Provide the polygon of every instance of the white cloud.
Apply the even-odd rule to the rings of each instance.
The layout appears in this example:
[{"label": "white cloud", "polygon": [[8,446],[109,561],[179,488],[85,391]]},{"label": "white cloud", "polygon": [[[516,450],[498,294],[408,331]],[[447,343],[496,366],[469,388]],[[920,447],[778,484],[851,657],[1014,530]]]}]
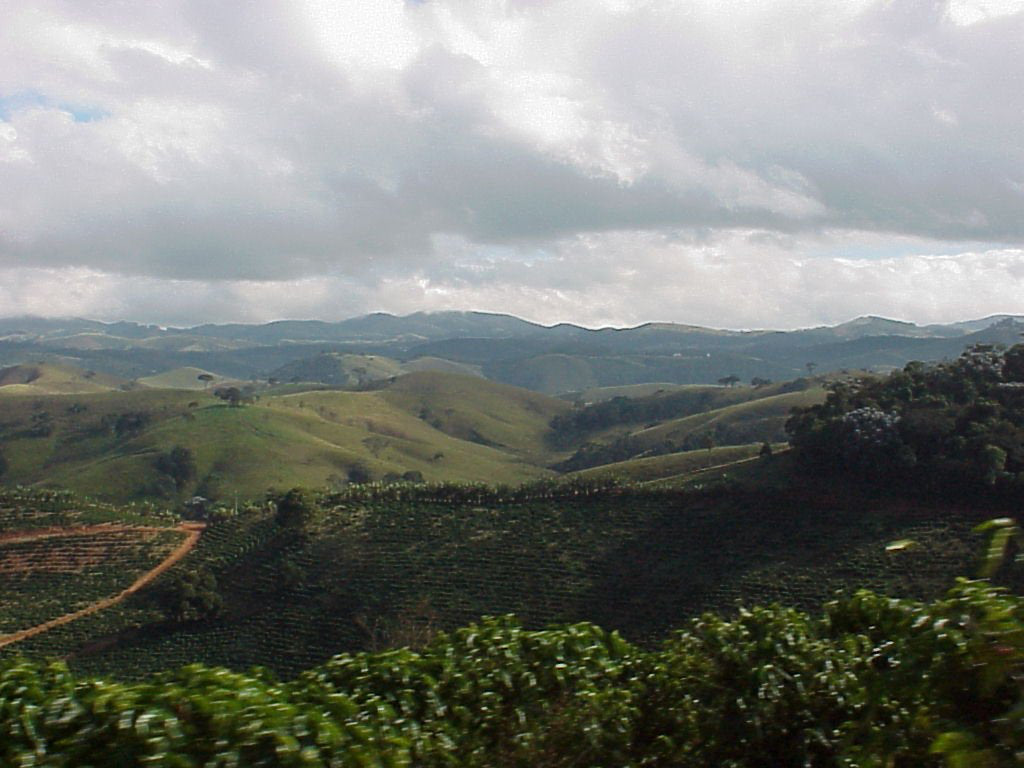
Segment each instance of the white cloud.
[{"label": "white cloud", "polygon": [[[784,325],[843,318],[855,311],[937,314],[1020,311],[1021,277],[1011,269],[1024,237],[1024,135],[1020,130],[1019,84],[1024,77],[1024,3],[1007,0],[865,0],[829,6],[807,0],[673,2],[669,0],[374,0],[226,5],[168,0],[133,6],[0,1],[0,267],[9,278],[0,312],[39,310],[27,287],[89,274],[69,308],[99,305],[145,314],[151,295],[165,317],[338,316],[338,312],[484,304],[551,319],[638,321],[648,315],[716,324]],[[846,261],[818,248],[848,242],[899,243],[900,256]],[[970,297],[953,288],[953,277],[973,286]],[[363,290],[357,300],[335,303],[355,286]],[[106,286],[100,301],[84,283]]]},{"label": "white cloud", "polygon": [[[839,322],[867,313],[920,322],[945,322],[1003,312],[1019,313],[1024,277],[1024,249],[997,249],[926,255],[911,252],[887,256],[843,255],[871,250],[881,244],[850,233],[828,233],[809,250],[792,239],[758,231],[736,232],[703,240],[682,232],[605,233],[560,240],[542,249],[514,247],[485,250],[461,238],[441,238],[451,259],[433,267],[398,271],[367,280],[338,274],[271,281],[228,280],[212,282],[111,274],[83,268],[16,268],[0,270],[0,316],[19,313],[111,319],[138,317],[165,324],[192,325],[200,320],[261,322],[281,318],[340,319],[381,309],[399,313],[456,308],[512,313],[548,324],[570,319],[591,326],[636,324],[657,319],[732,328],[789,328]],[[926,251],[929,243],[904,241],[901,246]]]}]

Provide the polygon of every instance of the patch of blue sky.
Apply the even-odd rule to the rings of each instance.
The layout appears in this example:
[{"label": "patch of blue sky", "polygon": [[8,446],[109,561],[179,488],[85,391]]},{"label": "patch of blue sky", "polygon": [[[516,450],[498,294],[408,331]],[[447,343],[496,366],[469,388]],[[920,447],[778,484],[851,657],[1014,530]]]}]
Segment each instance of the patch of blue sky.
[{"label": "patch of blue sky", "polygon": [[97,106],[70,103],[53,100],[40,91],[33,89],[27,89],[8,94],[0,94],[0,120],[8,121],[14,113],[28,109],[37,108],[55,108],[70,114],[75,122],[83,123],[96,121],[109,116],[109,112]]}]

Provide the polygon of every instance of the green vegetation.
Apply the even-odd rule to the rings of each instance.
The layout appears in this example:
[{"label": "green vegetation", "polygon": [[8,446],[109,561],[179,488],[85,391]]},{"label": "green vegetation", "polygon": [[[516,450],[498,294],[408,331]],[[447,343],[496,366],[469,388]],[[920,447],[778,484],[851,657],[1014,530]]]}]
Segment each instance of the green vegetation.
[{"label": "green vegetation", "polygon": [[979,486],[995,486],[1012,494],[1024,486],[1024,344],[1005,351],[988,346],[972,347],[953,362],[930,366],[915,362],[881,380],[855,379],[833,385],[825,403],[797,412],[787,424],[796,456],[809,470],[852,473],[873,482],[905,481],[922,488],[976,493]]},{"label": "green vegetation", "polygon": [[[571,473],[568,477],[595,480],[615,478],[625,483],[641,483],[670,480],[676,477],[690,479],[695,472],[721,465],[729,465],[751,459],[762,455],[763,446],[772,444],[752,444],[723,446],[680,452],[610,463]],[[784,448],[784,444],[776,444],[775,450]]]},{"label": "green vegetation", "polygon": [[[258,664],[290,677],[338,652],[378,648],[465,624],[485,614],[514,613],[531,629],[558,622],[595,621],[645,645],[656,643],[681,623],[708,610],[732,610],[737,601],[815,608],[839,591],[863,586],[890,594],[929,600],[943,593],[951,573],[973,572],[978,545],[970,527],[996,510],[970,511],[806,484],[799,489],[643,490],[583,483],[508,489],[450,485],[352,487],[318,499],[298,491],[296,515],[268,505],[215,516],[189,557],[164,577],[204,570],[215,579],[223,607],[215,618],[170,626],[162,620],[168,614],[155,593],[139,593],[111,611],[25,642],[20,648],[35,658],[72,655],[73,668],[91,673],[133,677],[198,661],[243,670]],[[886,543],[911,538],[919,545],[906,553],[885,553]]]},{"label": "green vegetation", "polygon": [[[1013,764],[1024,748],[1024,600],[987,582],[961,581],[947,593],[952,573],[977,573],[980,521],[1017,512],[1024,467],[1024,349],[973,348],[955,361],[934,366],[913,363],[887,377],[851,377],[824,388],[723,376],[721,387],[675,389],[583,407],[474,377],[427,370],[353,391],[261,389],[259,395],[195,368],[196,388],[71,393],[45,368],[4,370],[0,433],[9,481],[71,486],[108,499],[159,498],[181,509],[193,494],[205,496],[190,507],[209,524],[174,529],[177,517],[146,504],[118,508],[60,492],[0,488],[0,634],[6,638],[0,670],[0,764],[18,766],[129,765],[706,766],[983,766]],[[1021,574],[995,564],[1023,544],[1013,522],[991,522],[986,576],[1017,589]],[[639,359],[604,357],[602,377],[625,381]],[[26,630],[90,607],[91,611],[38,634]],[[792,452],[775,441],[791,407]],[[546,362],[571,368],[584,358],[552,353]],[[345,363],[393,363],[384,357],[347,355]],[[550,466],[580,470],[556,480]],[[488,353],[486,338],[465,347]],[[679,365],[711,365],[701,355]]]},{"label": "green vegetation", "polygon": [[[555,419],[552,423],[554,442],[563,443],[574,435],[578,440],[580,430],[592,436],[568,458],[554,465],[560,471],[571,472],[633,459],[709,449],[719,445],[735,446],[764,441],[779,442],[785,439],[784,426],[792,408],[821,402],[826,392],[818,386],[794,391],[780,392],[776,389],[717,388],[709,391],[687,391],[636,401],[618,398]],[[656,419],[660,416],[668,418],[624,431],[614,426]],[[734,397],[737,402],[701,411],[703,406],[729,400]],[[671,413],[696,409],[690,416],[670,417]]]},{"label": "green vegetation", "polygon": [[381,356],[327,353],[313,357],[295,361],[275,370],[270,376],[282,382],[312,382],[326,384],[333,387],[360,388],[375,382],[399,376],[403,373],[401,364],[396,360]]},{"label": "green vegetation", "polygon": [[136,379],[136,383],[141,386],[156,389],[203,390],[222,385],[226,380],[222,377],[208,371],[194,367],[183,367]]},{"label": "green vegetation", "polygon": [[[244,403],[241,389],[237,400],[218,398],[213,391],[145,390],[64,396],[4,395],[8,388],[0,389],[0,440],[9,464],[4,480],[13,484],[44,484],[114,501],[148,498],[182,500],[196,494],[219,500],[262,498],[270,488],[341,486],[354,476],[366,481],[408,476],[434,481],[485,481],[513,484],[552,475],[544,465],[554,457],[542,438],[552,417],[569,407],[564,402],[475,378],[429,372],[405,376],[384,390],[365,392],[321,391],[262,397],[258,403],[232,409],[231,402]],[[169,460],[174,450],[191,452],[195,470]]]},{"label": "green vegetation", "polygon": [[129,587],[137,577],[155,567],[183,540],[181,532],[170,527],[173,519],[147,508],[123,509],[84,503],[68,495],[14,490],[0,491],[0,636],[23,630],[84,608]]},{"label": "green vegetation", "polygon": [[652,393],[632,397],[617,395],[555,417],[551,422],[552,434],[550,439],[556,444],[567,447],[591,435],[618,426],[643,424],[681,418],[730,406],[739,403],[808,388],[809,382],[800,381],[769,389],[760,387],[699,387],[673,388],[667,393],[660,389]]},{"label": "green vegetation", "polygon": [[168,619],[178,622],[208,620],[218,615],[223,607],[223,601],[217,590],[217,579],[205,569],[196,571],[180,571],[163,583],[156,597]]},{"label": "green vegetation", "polygon": [[659,648],[645,651],[588,623],[529,633],[509,619],[488,619],[435,639],[422,649],[340,656],[286,684],[263,672],[249,676],[196,666],[135,684],[76,678],[61,664],[42,667],[14,659],[0,666],[0,757],[5,765],[62,766],[100,764],[287,766],[337,765],[392,766],[695,766],[866,765],[961,766],[1013,764],[1022,746],[1024,699],[1018,680],[1024,671],[1024,603],[981,582],[962,581],[944,598],[926,605],[860,593],[828,605],[820,619],[780,607],[745,609],[732,620],[705,614]]},{"label": "green vegetation", "polygon": [[0,368],[0,390],[5,394],[32,394],[37,395],[60,394],[83,394],[103,392],[117,389],[125,384],[123,380],[110,376],[76,368],[71,366],[48,363],[32,363]]}]

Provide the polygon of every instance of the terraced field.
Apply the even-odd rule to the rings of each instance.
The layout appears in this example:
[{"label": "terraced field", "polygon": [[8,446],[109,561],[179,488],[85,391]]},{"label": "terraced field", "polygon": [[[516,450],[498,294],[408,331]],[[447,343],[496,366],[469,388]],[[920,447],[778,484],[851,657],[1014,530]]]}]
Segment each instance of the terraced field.
[{"label": "terraced field", "polygon": [[151,518],[101,505],[74,505],[70,495],[42,493],[23,495],[16,492],[0,492],[0,649],[108,607],[141,589],[185,555],[198,536],[198,531],[172,527],[170,518]]},{"label": "terraced field", "polygon": [[[210,527],[186,567],[207,569],[216,575],[226,608],[222,616],[205,622],[131,630],[90,648],[88,636],[50,637],[49,653],[86,648],[73,662],[82,671],[132,676],[197,660],[242,669],[261,664],[287,676],[342,651],[405,644],[436,630],[456,627],[486,614],[516,613],[528,627],[588,619],[650,644],[705,610],[733,610],[737,603],[780,602],[815,610],[838,591],[863,586],[894,594],[926,598],[944,593],[956,575],[973,574],[981,542],[969,533],[978,516],[967,511],[817,492],[630,491],[586,497],[511,503],[458,504],[420,499],[337,503],[304,534],[278,526],[270,512],[252,512]],[[150,608],[143,593],[126,604],[124,621],[130,626]],[[901,537],[917,540],[918,549],[886,554],[885,544]]]}]

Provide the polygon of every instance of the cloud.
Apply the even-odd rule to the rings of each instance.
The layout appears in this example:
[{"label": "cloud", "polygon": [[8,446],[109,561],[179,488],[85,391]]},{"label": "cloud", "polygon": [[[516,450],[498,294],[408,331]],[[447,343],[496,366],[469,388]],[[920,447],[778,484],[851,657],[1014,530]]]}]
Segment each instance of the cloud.
[{"label": "cloud", "polygon": [[[717,310],[749,301],[750,311],[728,310],[731,323],[819,321],[850,299],[816,300],[836,279],[888,306],[926,314],[972,306],[942,281],[959,264],[965,280],[979,280],[975,300],[1014,302],[982,287],[981,276],[997,274],[1021,295],[1022,276],[977,255],[1015,253],[1024,240],[1024,136],[1019,129],[1019,84],[1024,77],[1024,4],[1007,0],[857,0],[839,7],[798,0],[675,3],[667,0],[462,0],[260,3],[166,0],[134,7],[42,0],[32,6],[6,2],[0,47],[0,270],[29,282],[50,275],[91,275],[106,287],[107,305],[145,313],[146,286],[188,285],[175,304],[200,319],[264,316],[269,309],[292,315],[338,314],[339,307],[498,306],[508,300],[533,317],[640,319],[615,297],[659,295],[664,318],[714,322]],[[921,250],[897,259],[857,259],[851,268],[819,248],[842,240],[915,242]],[[46,310],[22,289],[7,285],[0,311]],[[751,275],[781,275],[789,281],[775,299],[758,297]],[[883,286],[889,268],[910,275],[915,263],[922,279],[903,283],[903,299]],[[302,286],[306,309],[273,298],[280,286]],[[710,315],[701,320],[668,296],[680,291]],[[365,291],[358,301],[334,304],[343,289]],[[685,280],[708,280],[703,301]],[[785,259],[763,243],[788,242]]]},{"label": "cloud", "polygon": [[318,318],[335,320],[379,310],[401,313],[458,308],[511,313],[547,324],[569,319],[592,327],[664,320],[732,328],[789,328],[841,322],[866,313],[922,322],[947,322],[1002,312],[1019,313],[1024,269],[1024,249],[1015,248],[927,254],[929,243],[904,238],[890,255],[857,256],[865,252],[893,250],[890,239],[840,232],[818,236],[813,254],[799,238],[760,231],[736,231],[704,238],[688,232],[650,231],[573,236],[541,247],[525,246],[482,247],[463,238],[447,237],[437,244],[451,259],[429,268],[399,269],[371,278],[336,273],[294,279],[205,281],[122,275],[81,268],[0,268],[0,316],[17,313],[119,319],[127,317],[180,326],[227,321],[263,322],[283,318]]}]

